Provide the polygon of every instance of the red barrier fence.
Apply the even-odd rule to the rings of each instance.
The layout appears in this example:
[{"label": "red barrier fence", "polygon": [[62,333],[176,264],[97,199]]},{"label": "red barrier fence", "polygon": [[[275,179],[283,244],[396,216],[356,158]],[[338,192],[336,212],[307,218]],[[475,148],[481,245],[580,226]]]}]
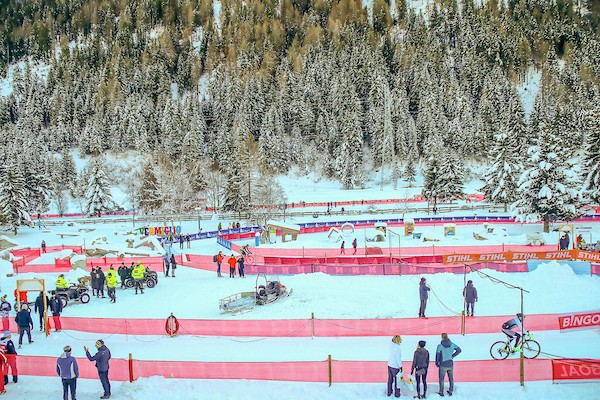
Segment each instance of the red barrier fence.
[{"label": "red barrier fence", "polygon": [[600,360],[596,359],[552,359],[552,381],[577,382],[597,382],[600,378]]},{"label": "red barrier fence", "polygon": [[[184,379],[236,379],[317,382],[329,382],[329,361],[253,362],[219,362],[135,360],[132,363],[134,380],[141,377],[160,376]],[[519,382],[519,359],[511,359],[500,362],[491,360],[454,361],[454,376],[462,382]],[[381,383],[387,381],[387,361],[343,361],[334,359],[331,363],[332,383]],[[19,356],[19,375],[56,376],[56,357],[36,356]],[[552,361],[547,359],[525,360],[525,377],[526,381],[550,380],[552,376]],[[110,379],[116,381],[129,381],[129,367],[127,359],[112,358],[110,362]],[[97,371],[92,363],[85,358],[77,358],[80,378],[97,379]],[[405,371],[410,368],[410,362],[403,362]],[[431,361],[430,367],[433,372],[436,366]]]},{"label": "red barrier fence", "polygon": [[[154,271],[159,272],[163,271],[164,262],[162,257],[158,256],[153,257],[108,257],[86,258],[86,264],[89,268],[93,266],[108,266],[113,265],[116,269],[123,261],[127,267],[128,266],[139,261],[146,267]],[[176,255],[175,259],[178,265],[182,265],[183,261],[182,255]]]},{"label": "red barrier fence", "polygon": [[[398,334],[436,335],[442,332],[461,334],[461,316],[433,317],[426,320],[417,318],[383,319],[317,319],[243,320],[213,320],[179,319],[181,335],[263,337],[340,337],[363,336],[386,336]],[[105,334],[165,335],[164,319],[109,318],[60,317],[63,329]],[[499,327],[511,316],[482,316],[465,320],[466,333],[490,333],[499,332]],[[527,314],[527,328],[533,331],[559,330],[558,314]]]}]

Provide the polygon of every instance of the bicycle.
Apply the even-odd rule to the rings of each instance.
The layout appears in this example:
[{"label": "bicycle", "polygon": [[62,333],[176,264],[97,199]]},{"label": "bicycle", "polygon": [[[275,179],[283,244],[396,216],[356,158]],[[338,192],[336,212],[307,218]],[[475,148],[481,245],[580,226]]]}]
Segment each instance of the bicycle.
[{"label": "bicycle", "polygon": [[[500,360],[506,359],[511,354],[517,353],[513,349],[511,343],[511,339],[508,335],[506,341],[498,341],[492,344],[490,348],[490,354],[493,359]],[[534,359],[540,354],[541,348],[538,342],[533,339],[533,334],[528,332],[522,336],[523,346],[522,345],[523,356],[528,359]]]}]

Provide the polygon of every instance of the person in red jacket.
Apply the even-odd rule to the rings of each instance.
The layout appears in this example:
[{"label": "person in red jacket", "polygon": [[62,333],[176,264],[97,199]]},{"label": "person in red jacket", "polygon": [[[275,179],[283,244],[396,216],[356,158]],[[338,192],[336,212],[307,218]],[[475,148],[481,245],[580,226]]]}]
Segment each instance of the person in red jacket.
[{"label": "person in red jacket", "polygon": [[[0,351],[0,371],[4,371],[7,367],[7,358],[3,350],[1,348]],[[5,394],[6,394],[5,386],[5,382],[4,379],[0,379],[0,395]]]},{"label": "person in red jacket", "polygon": [[214,256],[214,261],[216,262],[217,266],[217,275],[218,277],[222,277],[221,272],[221,265],[223,261],[224,257],[221,251],[218,254]]},{"label": "person in red jacket", "polygon": [[237,261],[234,255],[232,254],[228,261],[228,263],[230,267],[230,278],[235,278],[235,270],[237,262]]},{"label": "person in red jacket", "polygon": [[[28,303],[28,299],[27,292],[25,291],[23,291],[19,293],[19,298],[21,303]],[[15,288],[14,293],[15,301],[17,298],[17,288],[16,290]]]}]

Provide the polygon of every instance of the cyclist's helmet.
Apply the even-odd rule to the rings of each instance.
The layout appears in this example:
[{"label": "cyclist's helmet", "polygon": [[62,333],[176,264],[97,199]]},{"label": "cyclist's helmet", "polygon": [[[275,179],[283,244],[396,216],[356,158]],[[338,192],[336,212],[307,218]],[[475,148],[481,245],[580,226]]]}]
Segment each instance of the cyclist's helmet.
[{"label": "cyclist's helmet", "polygon": [[524,318],[524,317],[522,313],[517,313],[516,316],[521,320],[525,319]]}]

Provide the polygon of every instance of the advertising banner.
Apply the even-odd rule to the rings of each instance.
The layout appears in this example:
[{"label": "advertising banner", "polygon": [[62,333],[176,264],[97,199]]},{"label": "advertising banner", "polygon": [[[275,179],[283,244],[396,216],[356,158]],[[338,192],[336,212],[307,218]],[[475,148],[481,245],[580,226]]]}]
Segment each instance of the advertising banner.
[{"label": "advertising banner", "polygon": [[552,373],[553,381],[582,382],[597,382],[600,378],[600,360],[592,359],[552,359]]}]

